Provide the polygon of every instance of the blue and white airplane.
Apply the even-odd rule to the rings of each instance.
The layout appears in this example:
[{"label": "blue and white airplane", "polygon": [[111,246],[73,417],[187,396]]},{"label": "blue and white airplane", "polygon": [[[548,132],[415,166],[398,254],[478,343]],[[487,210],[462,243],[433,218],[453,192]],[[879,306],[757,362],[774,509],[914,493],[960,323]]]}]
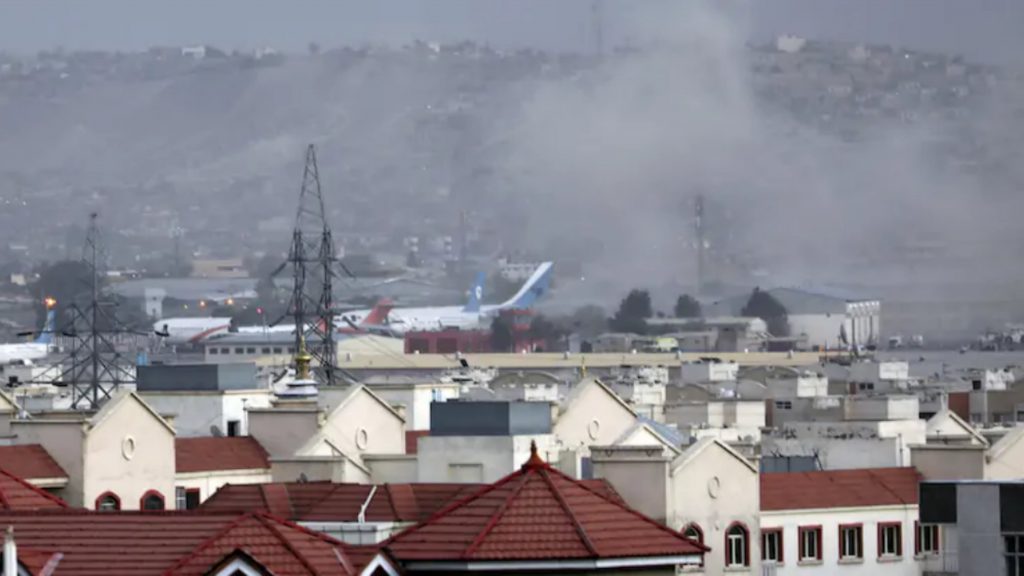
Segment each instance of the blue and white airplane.
[{"label": "blue and white airplane", "polygon": [[55,327],[55,310],[49,309],[43,328],[34,341],[18,343],[0,344],[0,364],[9,364],[21,362],[27,363],[44,358],[49,353],[53,340],[53,335]]},{"label": "blue and white airplane", "polygon": [[[394,333],[400,335],[408,331],[435,330],[446,328],[470,329],[488,325],[491,319],[503,310],[531,308],[537,300],[545,295],[550,287],[553,263],[546,262],[539,265],[516,294],[503,303],[494,305],[482,305],[484,274],[479,273],[473,286],[470,291],[467,303],[463,306],[451,306],[404,308],[393,308],[388,315],[387,327]],[[354,310],[341,315],[344,322],[357,323],[372,311],[368,310]]]}]

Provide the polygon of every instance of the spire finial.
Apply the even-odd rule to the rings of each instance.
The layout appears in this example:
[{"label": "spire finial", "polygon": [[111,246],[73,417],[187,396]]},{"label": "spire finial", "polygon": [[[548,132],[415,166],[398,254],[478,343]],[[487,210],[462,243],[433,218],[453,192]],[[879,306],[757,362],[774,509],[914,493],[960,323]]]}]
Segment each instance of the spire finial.
[{"label": "spire finial", "polygon": [[531,440],[530,451],[530,457],[524,464],[522,468],[523,470],[546,467],[547,463],[540,457],[535,440]]},{"label": "spire finial", "polygon": [[299,341],[299,346],[296,352],[295,360],[296,368],[296,380],[310,380],[310,363],[312,359],[311,355],[306,350],[304,334],[300,334]]}]

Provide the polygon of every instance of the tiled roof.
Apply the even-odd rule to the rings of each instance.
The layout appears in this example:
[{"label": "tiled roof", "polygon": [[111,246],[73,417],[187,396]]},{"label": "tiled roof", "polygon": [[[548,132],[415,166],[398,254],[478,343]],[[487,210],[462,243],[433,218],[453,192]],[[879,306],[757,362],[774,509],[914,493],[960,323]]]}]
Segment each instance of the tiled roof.
[{"label": "tiled roof", "polygon": [[[253,485],[225,485],[201,505],[201,510],[215,512],[266,512],[295,521],[356,521],[364,503],[369,500],[364,519],[370,522],[421,522],[452,502],[470,496],[486,486],[479,484],[451,484],[427,483],[378,485],[370,499],[371,485],[322,482],[276,483]],[[587,480],[584,484],[610,499],[621,502],[621,498],[605,480]]]},{"label": "tiled roof", "polygon": [[239,550],[273,575],[329,575],[346,576],[356,574],[356,569],[346,555],[346,546],[340,541],[264,514],[248,514],[239,518],[177,562],[165,575],[187,575],[202,576]]},{"label": "tiled roof", "polygon": [[409,455],[414,455],[418,453],[418,439],[429,435],[429,430],[411,430],[405,432],[405,453]]},{"label": "tiled roof", "polygon": [[270,469],[267,452],[255,438],[247,437],[215,437],[175,438],[176,462],[176,472],[181,473],[256,469]]},{"label": "tiled roof", "polygon": [[766,511],[880,506],[905,504],[909,505],[918,504],[918,487],[920,474],[913,467],[902,467],[763,474],[760,478],[761,510]]},{"label": "tiled roof", "polygon": [[519,470],[440,511],[427,520],[398,534],[382,544],[388,554],[400,562],[430,561],[443,562],[589,560],[691,556],[701,555],[706,549],[701,545],[563,474],[541,460],[534,450],[529,461]]},{"label": "tiled roof", "polygon": [[26,444],[23,445],[0,446],[0,468],[5,470],[21,478],[28,479],[37,479],[66,478],[67,474],[62,468],[40,444]]},{"label": "tiled roof", "polygon": [[0,511],[11,510],[65,509],[69,507],[64,501],[4,470],[0,470]]}]

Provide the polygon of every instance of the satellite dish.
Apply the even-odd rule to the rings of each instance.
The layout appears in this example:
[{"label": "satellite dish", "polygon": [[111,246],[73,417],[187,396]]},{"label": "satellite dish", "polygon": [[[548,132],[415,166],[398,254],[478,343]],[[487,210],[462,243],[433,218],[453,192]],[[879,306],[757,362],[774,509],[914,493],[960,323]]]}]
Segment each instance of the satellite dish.
[{"label": "satellite dish", "polygon": [[218,426],[214,424],[210,426],[210,432],[213,437],[223,437],[224,435],[223,433]]}]

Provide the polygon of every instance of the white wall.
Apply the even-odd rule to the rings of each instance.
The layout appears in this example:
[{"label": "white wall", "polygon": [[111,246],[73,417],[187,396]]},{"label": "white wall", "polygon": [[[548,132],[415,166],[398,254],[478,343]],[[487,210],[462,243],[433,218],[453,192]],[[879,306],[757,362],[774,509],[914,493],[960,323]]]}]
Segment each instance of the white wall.
[{"label": "white wall", "polygon": [[555,449],[554,438],[551,434],[530,436],[426,436],[420,439],[417,457],[418,482],[447,482],[488,483],[493,482],[520,468],[530,457],[530,441],[536,441],[540,456],[549,462],[557,462],[559,455]]},{"label": "white wall", "polygon": [[458,385],[439,383],[427,385],[411,384],[406,386],[394,385],[370,385],[369,388],[378,396],[393,406],[401,405],[405,406],[406,430],[430,430],[430,405],[436,395],[445,400],[458,399],[460,390]]},{"label": "white wall", "polygon": [[[200,502],[204,501],[225,484],[258,484],[272,482],[272,477],[269,470],[232,470],[228,471],[197,472],[191,473],[177,473],[175,480],[175,488],[199,489]],[[173,494],[168,504],[168,509],[173,509],[175,503]]]},{"label": "white wall", "polygon": [[211,426],[216,426],[224,435],[228,434],[228,421],[238,421],[240,425],[239,435],[248,435],[248,420],[245,412],[245,408],[268,408],[272,404],[269,390],[253,390],[249,391],[207,393],[199,392],[146,392],[139,395],[160,414],[174,414],[175,429],[179,437],[196,437],[211,436]]},{"label": "white wall", "polygon": [[[777,576],[831,576],[837,574],[856,576],[916,576],[920,574],[920,563],[914,559],[914,523],[918,517],[918,510],[915,506],[909,506],[781,511],[761,511],[761,529],[783,527],[783,565],[776,566]],[[839,564],[839,524],[863,524],[863,562]],[[878,522],[901,522],[903,526],[902,538],[903,554],[900,560],[878,560]],[[812,563],[801,565],[798,561],[798,527],[822,525],[822,560],[820,564]]]}]

